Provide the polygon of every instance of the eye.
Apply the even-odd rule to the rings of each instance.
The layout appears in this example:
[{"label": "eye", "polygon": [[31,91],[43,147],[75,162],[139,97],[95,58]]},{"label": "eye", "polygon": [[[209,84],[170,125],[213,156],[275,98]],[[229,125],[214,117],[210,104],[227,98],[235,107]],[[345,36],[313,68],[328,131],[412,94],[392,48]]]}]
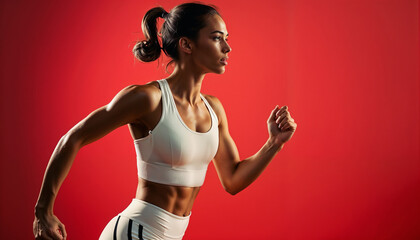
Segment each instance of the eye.
[{"label": "eye", "polygon": [[[218,36],[217,37],[213,37],[214,40],[220,41],[222,38],[223,37]],[[226,38],[225,40],[227,43],[228,39],[228,38]]]}]

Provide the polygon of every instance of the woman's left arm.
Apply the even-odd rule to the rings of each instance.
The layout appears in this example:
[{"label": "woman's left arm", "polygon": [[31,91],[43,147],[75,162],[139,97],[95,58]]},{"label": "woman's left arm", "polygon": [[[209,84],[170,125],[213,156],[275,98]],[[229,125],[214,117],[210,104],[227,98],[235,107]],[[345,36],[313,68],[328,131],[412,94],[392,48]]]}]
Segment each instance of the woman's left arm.
[{"label": "woman's left arm", "polygon": [[220,180],[225,190],[229,193],[233,195],[241,191],[251,184],[263,171],[276,154],[282,149],[284,145],[292,136],[296,130],[297,126],[289,112],[287,106],[280,108],[277,105],[271,113],[267,121],[269,137],[266,142],[257,153],[241,161],[239,155],[236,145],[229,133],[226,115],[222,105],[216,97],[211,97],[214,109],[219,119],[219,144],[218,151],[215,156],[213,161]]}]

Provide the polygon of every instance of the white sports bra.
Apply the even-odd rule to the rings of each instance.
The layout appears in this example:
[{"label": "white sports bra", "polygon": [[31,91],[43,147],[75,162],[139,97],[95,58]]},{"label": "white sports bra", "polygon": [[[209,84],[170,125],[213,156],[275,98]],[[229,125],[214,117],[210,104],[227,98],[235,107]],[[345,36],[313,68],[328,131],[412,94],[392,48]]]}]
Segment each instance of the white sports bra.
[{"label": "white sports bra", "polygon": [[145,137],[134,140],[135,148],[137,156],[137,164],[138,176],[149,181],[164,184],[178,186],[198,187],[203,184],[209,162],[213,159],[217,151],[219,142],[218,121],[217,116],[205,98],[200,94],[201,98],[205,104],[210,113],[211,119],[211,129],[204,133],[192,131],[183,121],[176,107],[174,99],[166,79],[157,80],[160,86],[162,98],[162,114],[160,119],[155,128]]}]

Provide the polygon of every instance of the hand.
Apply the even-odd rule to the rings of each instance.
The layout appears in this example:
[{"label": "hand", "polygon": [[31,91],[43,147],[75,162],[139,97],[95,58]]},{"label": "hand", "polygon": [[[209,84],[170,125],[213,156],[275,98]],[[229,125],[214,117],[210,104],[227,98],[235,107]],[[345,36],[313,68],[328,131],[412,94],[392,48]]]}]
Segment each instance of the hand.
[{"label": "hand", "polygon": [[55,215],[51,214],[35,214],[35,219],[33,223],[33,232],[36,240],[64,240],[68,237],[66,232],[65,227]]},{"label": "hand", "polygon": [[274,143],[280,146],[284,144],[290,140],[296,130],[297,126],[293,119],[288,111],[288,106],[283,106],[279,109],[278,104],[271,113],[270,117],[267,121],[269,134],[269,137],[273,139]]}]

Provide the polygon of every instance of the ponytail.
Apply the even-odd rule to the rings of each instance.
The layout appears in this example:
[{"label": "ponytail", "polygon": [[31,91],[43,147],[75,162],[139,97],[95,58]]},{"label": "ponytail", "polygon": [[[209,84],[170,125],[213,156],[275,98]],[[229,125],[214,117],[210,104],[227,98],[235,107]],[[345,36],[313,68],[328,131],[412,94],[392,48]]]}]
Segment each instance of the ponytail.
[{"label": "ponytail", "polygon": [[143,18],[142,23],[142,27],[143,33],[146,39],[147,40],[138,41],[135,45],[133,49],[133,53],[136,58],[141,61],[146,62],[150,62],[155,60],[159,58],[161,54],[161,49],[162,49],[158,40],[157,26],[157,18],[162,17],[168,13],[161,7],[156,7],[151,9],[147,12]]}]

